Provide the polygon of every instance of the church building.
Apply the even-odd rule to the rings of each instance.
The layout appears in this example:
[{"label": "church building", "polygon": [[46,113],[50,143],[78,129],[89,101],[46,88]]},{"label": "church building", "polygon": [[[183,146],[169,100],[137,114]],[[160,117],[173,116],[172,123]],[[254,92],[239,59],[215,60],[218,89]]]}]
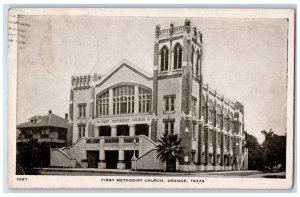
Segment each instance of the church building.
[{"label": "church building", "polygon": [[180,26],[176,26],[172,23],[167,28],[161,28],[158,24],[155,29],[154,55],[153,62],[153,73],[150,74],[126,60],[123,60],[110,71],[104,75],[95,74],[91,75],[73,76],[71,82],[69,105],[69,115],[67,141],[68,146],[51,151],[51,165],[55,167],[74,167],[112,169],[154,170],[164,170],[166,165],[157,158],[157,141],[166,131],[179,135],[183,149],[183,158],[178,161],[177,169],[181,171],[198,171],[247,170],[248,151],[244,146],[245,139],[244,130],[244,107],[241,102],[232,100],[203,83],[202,63],[203,49],[202,34],[192,25],[190,20],[185,20]]}]

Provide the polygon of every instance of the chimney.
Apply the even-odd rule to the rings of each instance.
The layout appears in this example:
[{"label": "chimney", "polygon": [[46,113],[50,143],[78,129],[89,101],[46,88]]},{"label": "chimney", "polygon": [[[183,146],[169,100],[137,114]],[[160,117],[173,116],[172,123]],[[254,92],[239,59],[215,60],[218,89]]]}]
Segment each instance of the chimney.
[{"label": "chimney", "polygon": [[68,120],[68,113],[65,113],[65,119]]},{"label": "chimney", "polygon": [[52,110],[49,110],[49,114],[52,114]]}]

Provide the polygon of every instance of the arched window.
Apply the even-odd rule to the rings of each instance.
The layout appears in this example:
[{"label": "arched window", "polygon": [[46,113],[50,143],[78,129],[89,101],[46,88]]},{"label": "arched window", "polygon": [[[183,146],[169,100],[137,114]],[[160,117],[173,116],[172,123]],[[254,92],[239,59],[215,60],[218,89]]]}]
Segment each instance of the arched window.
[{"label": "arched window", "polygon": [[140,87],[138,88],[139,94],[139,113],[146,113],[150,111],[150,91],[146,89]]},{"label": "arched window", "polygon": [[208,107],[208,121],[212,126],[214,123],[214,106],[212,100],[209,100]]},{"label": "arched window", "polygon": [[219,104],[217,105],[216,114],[216,126],[219,128],[221,128],[222,124],[222,121],[221,108]]},{"label": "arched window", "polygon": [[182,48],[179,43],[177,43],[174,48],[174,69],[181,69],[182,65]]},{"label": "arched window", "polygon": [[105,92],[98,96],[97,101],[98,104],[96,109],[97,113],[95,113],[99,116],[104,116],[109,114],[109,94],[107,90],[106,92]]},{"label": "arched window", "polygon": [[229,119],[230,123],[229,121],[229,127],[232,133],[234,132],[234,123],[233,114],[231,111],[229,115]]},{"label": "arched window", "polygon": [[204,95],[202,95],[201,98],[201,108],[202,106],[201,110],[202,108],[201,114],[203,117],[204,122],[206,122],[206,103]]},{"label": "arched window", "polygon": [[223,111],[224,121],[223,129],[227,131],[228,131],[229,121],[227,110],[228,109],[224,109]]},{"label": "arched window", "polygon": [[194,65],[195,67],[194,60],[194,46],[192,46],[191,58],[192,68],[192,73],[194,73]]},{"label": "arched window", "polygon": [[169,51],[167,47],[165,46],[161,49],[160,54],[160,61],[161,59],[160,64],[161,71],[167,71],[168,69],[168,63]]},{"label": "arched window", "polygon": [[196,70],[195,73],[196,71],[196,76],[199,76],[200,62],[200,54],[198,49],[197,54],[196,66]]},{"label": "arched window", "polygon": [[113,88],[113,114],[129,114],[134,113],[134,94],[135,96],[134,90],[134,86],[130,85],[122,85],[124,86],[120,86]]}]

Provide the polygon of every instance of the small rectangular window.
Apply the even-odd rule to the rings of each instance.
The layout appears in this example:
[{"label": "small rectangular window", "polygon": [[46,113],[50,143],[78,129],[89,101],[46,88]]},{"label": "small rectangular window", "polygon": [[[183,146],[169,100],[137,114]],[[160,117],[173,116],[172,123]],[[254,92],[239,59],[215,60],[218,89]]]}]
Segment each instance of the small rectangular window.
[{"label": "small rectangular window", "polygon": [[78,104],[78,113],[79,111],[78,115],[79,113],[79,118],[85,118],[86,116],[86,104],[85,103],[83,104]]},{"label": "small rectangular window", "polygon": [[165,104],[164,108],[164,112],[175,112],[175,97],[177,96],[173,95],[167,95],[163,97],[164,101],[164,106]]},{"label": "small rectangular window", "polygon": [[192,111],[195,115],[196,111],[197,99],[194,97],[192,99]]},{"label": "small rectangular window", "polygon": [[169,133],[174,134],[174,120],[164,120],[164,132],[168,132]]},{"label": "small rectangular window", "polygon": [[82,124],[78,125],[78,138],[86,137],[85,136],[85,129],[86,125],[85,124]]},{"label": "small rectangular window", "polygon": [[221,146],[221,134],[219,132],[217,135],[217,142],[218,144],[216,145]]},{"label": "small rectangular window", "polygon": [[197,123],[193,122],[192,127],[192,140],[195,140],[196,138],[195,133],[196,135],[196,124]]}]

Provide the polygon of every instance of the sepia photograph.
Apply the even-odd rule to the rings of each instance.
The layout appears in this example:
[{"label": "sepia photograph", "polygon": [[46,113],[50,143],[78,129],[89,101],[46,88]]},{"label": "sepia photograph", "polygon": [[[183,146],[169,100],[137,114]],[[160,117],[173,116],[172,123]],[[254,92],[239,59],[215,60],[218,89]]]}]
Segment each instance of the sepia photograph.
[{"label": "sepia photograph", "polygon": [[294,108],[293,104],[294,74],[294,10],[288,9],[233,10],[228,9],[32,9],[10,9],[8,19],[9,85],[9,112],[8,183],[11,188],[228,188],[252,189],[259,188],[286,189],[292,187],[293,171]]}]

